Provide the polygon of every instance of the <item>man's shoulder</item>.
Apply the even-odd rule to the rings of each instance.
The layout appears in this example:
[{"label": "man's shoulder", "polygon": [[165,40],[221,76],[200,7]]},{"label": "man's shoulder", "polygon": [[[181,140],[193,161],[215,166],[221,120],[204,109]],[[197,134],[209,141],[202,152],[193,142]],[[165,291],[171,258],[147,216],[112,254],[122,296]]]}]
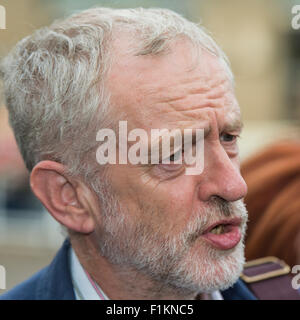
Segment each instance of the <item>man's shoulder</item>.
[{"label": "man's shoulder", "polygon": [[222,296],[223,296],[224,300],[257,300],[257,299],[254,294],[250,291],[244,282],[240,279],[238,279],[238,281],[231,287],[221,292]]},{"label": "man's shoulder", "polygon": [[37,300],[38,292],[38,288],[42,278],[47,274],[47,270],[50,266],[47,266],[32,276],[28,279],[17,285],[13,288],[0,296],[0,300]]},{"label": "man's shoulder", "polygon": [[0,296],[0,300],[74,300],[75,298],[70,271],[68,254],[70,246],[70,242],[67,238],[54,258],[51,263],[51,264],[41,270],[28,279],[7,292]]}]

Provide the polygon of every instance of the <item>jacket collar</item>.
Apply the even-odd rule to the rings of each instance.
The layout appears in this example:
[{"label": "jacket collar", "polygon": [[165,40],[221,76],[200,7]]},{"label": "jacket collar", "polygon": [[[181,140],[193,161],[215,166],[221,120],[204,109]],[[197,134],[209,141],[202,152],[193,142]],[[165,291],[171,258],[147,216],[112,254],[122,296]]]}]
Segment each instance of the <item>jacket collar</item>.
[{"label": "jacket collar", "polygon": [[75,300],[75,296],[72,282],[69,261],[69,257],[68,253],[70,246],[69,239],[66,239],[62,246],[49,266],[45,270],[39,283],[36,290],[36,295],[38,300]]}]

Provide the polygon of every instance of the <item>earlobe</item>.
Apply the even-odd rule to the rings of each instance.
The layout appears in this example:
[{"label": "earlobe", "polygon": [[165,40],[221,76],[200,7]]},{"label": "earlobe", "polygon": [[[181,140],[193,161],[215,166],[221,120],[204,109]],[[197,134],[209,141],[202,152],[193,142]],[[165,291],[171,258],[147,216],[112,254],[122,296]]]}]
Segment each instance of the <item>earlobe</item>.
[{"label": "earlobe", "polygon": [[82,185],[73,180],[69,179],[65,174],[64,166],[62,164],[52,161],[41,161],[33,168],[30,178],[30,182],[33,192],[55,219],[69,229],[77,232],[86,234],[94,231],[94,224],[93,213],[91,210],[91,206],[88,206],[88,200],[80,201],[82,190],[81,191]]}]

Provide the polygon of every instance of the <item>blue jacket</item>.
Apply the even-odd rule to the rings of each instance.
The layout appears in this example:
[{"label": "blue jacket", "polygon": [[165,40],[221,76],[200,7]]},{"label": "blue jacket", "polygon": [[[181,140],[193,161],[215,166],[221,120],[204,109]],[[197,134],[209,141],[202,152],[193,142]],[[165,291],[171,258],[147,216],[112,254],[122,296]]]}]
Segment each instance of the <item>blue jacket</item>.
[{"label": "blue jacket", "polygon": [[[0,296],[0,300],[75,300],[75,296],[72,283],[69,263],[68,252],[70,246],[70,242],[67,238],[51,263],[51,264],[41,270],[28,279],[7,292]],[[257,298],[250,292],[242,281],[238,280],[234,285],[234,286],[222,292],[222,295],[225,300],[253,300]]]}]

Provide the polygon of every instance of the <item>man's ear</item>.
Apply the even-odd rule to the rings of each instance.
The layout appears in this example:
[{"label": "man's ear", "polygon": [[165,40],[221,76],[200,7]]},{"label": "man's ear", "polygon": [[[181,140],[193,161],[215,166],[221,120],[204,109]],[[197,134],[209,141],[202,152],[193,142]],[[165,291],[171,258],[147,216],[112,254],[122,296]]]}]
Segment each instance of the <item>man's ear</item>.
[{"label": "man's ear", "polygon": [[94,196],[92,192],[83,182],[70,178],[66,176],[64,167],[62,164],[52,161],[40,161],[33,169],[30,176],[30,184],[33,191],[36,196],[43,204],[55,219],[69,229],[86,234],[93,232],[95,227],[94,213],[96,212]]}]

